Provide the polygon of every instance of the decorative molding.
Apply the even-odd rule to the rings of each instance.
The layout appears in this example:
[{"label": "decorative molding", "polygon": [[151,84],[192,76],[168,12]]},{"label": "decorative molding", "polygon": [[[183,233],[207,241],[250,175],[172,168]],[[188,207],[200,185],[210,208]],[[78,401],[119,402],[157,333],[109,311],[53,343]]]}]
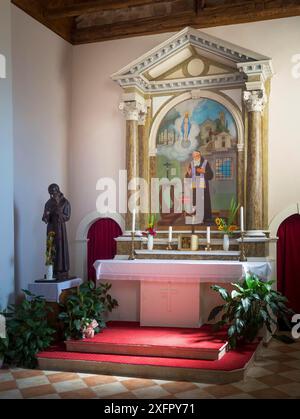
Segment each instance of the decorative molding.
[{"label": "decorative molding", "polygon": [[244,91],[244,101],[246,105],[248,112],[263,112],[265,104],[267,103],[267,98],[265,93],[264,90],[254,90],[252,91]]},{"label": "decorative molding", "polygon": [[138,121],[140,125],[144,124],[140,122],[142,122],[144,117],[147,113],[147,107],[145,103],[141,103],[136,101],[129,101],[127,102],[121,102],[119,106],[120,111],[122,112],[124,116],[127,121]]},{"label": "decorative molding", "polygon": [[[130,64],[111,76],[113,80],[117,81],[122,88],[127,88],[131,87],[138,89],[143,93],[152,93],[175,92],[195,88],[209,88],[213,86],[220,88],[241,85],[246,81],[247,77],[261,75],[263,82],[273,74],[273,70],[271,60],[267,57],[260,55],[206,34],[192,28],[188,27],[183,30]],[[194,47],[201,52],[202,50],[204,56],[213,56],[224,65],[225,63],[232,68],[232,73],[227,73],[214,75],[193,77],[182,79],[171,79],[154,81],[149,78],[149,72],[166,61],[170,59],[180,52],[189,47]]]}]

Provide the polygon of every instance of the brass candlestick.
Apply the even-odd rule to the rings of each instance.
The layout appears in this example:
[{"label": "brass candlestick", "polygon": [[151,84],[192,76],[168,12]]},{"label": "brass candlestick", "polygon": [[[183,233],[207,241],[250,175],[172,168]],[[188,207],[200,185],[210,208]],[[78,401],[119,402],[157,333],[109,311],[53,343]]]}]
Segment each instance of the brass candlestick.
[{"label": "brass candlestick", "polygon": [[167,244],[166,250],[170,251],[171,250],[172,250],[171,242],[172,243],[171,241],[168,241],[168,246]]},{"label": "brass candlestick", "polygon": [[238,259],[242,262],[246,262],[247,260],[245,249],[244,241],[245,233],[243,230],[241,233],[240,251],[240,259]]},{"label": "brass candlestick", "polygon": [[210,243],[207,243],[207,246],[205,247],[205,251],[211,251],[212,249]]},{"label": "brass candlestick", "polygon": [[131,239],[132,237],[131,244],[131,255],[129,256],[129,260],[135,260],[135,255],[136,257],[135,250],[135,245],[134,240],[135,236],[135,232],[131,232]]}]

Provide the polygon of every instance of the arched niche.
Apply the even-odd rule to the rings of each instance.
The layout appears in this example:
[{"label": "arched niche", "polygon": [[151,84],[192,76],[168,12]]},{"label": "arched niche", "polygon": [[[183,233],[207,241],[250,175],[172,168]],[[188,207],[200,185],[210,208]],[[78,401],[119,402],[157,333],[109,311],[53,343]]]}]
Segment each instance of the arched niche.
[{"label": "arched niche", "polygon": [[75,253],[75,263],[76,275],[84,280],[88,279],[87,278],[87,238],[90,227],[97,221],[105,218],[109,218],[116,222],[120,227],[123,234],[125,231],[125,221],[123,217],[118,213],[109,213],[101,214],[96,211],[88,214],[82,219],[77,229],[75,242],[76,246]]}]

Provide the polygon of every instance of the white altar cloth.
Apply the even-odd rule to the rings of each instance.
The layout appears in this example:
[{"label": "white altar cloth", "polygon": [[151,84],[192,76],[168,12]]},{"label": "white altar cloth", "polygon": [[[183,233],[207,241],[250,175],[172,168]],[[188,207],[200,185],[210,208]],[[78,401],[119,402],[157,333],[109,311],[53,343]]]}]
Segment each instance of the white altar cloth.
[{"label": "white altar cloth", "polygon": [[158,260],[154,259],[148,260],[139,260],[134,261],[124,260],[99,260],[95,262],[94,266],[98,280],[104,279],[105,280],[147,281],[190,282],[203,282],[210,283],[216,281],[219,283],[226,283],[240,280],[246,273],[251,272],[257,275],[264,280],[268,280],[272,271],[271,263],[266,260],[249,261],[245,262],[234,261],[186,260]]}]

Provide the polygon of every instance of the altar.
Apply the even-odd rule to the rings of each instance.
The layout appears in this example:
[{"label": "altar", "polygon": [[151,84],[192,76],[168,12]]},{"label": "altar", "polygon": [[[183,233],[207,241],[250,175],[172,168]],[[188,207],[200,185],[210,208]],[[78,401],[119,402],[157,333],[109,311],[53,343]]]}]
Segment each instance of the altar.
[{"label": "altar", "polygon": [[207,322],[210,311],[213,307],[220,304],[219,296],[211,290],[210,285],[219,284],[227,288],[231,288],[231,283],[239,280],[249,272],[256,274],[263,280],[271,280],[273,270],[273,261],[262,258],[251,258],[248,262],[212,260],[159,260],[155,259],[149,260],[99,260],[94,263],[98,282],[108,282],[112,284],[111,295],[119,301],[119,308],[111,314],[110,320],[133,321],[140,322],[141,326],[192,327],[198,327]]}]

